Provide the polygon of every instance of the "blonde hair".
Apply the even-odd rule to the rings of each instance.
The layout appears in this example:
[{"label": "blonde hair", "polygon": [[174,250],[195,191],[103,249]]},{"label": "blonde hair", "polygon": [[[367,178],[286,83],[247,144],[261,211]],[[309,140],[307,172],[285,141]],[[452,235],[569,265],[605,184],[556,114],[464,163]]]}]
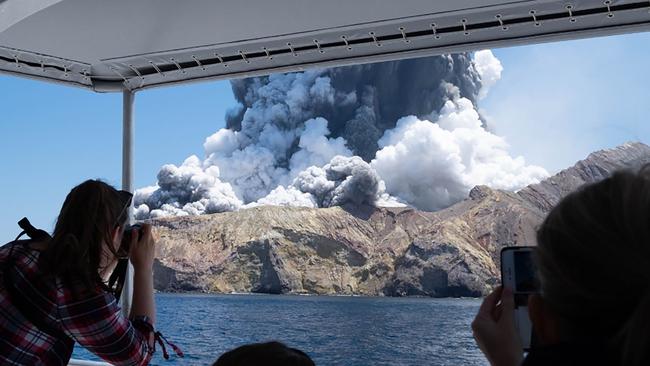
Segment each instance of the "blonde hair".
[{"label": "blonde hair", "polygon": [[537,233],[538,244],[537,259],[543,297],[545,301],[561,320],[562,332],[575,340],[590,340],[605,344],[626,365],[650,364],[650,165],[637,172],[625,171],[618,172],[598,183],[586,186],[563,199],[549,214]]}]

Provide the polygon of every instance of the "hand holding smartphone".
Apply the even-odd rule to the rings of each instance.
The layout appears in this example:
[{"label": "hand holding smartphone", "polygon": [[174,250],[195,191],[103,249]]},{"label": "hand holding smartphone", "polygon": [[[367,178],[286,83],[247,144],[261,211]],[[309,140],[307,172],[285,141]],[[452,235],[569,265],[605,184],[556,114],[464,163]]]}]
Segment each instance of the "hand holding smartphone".
[{"label": "hand holding smartphone", "polygon": [[501,252],[501,270],[502,284],[504,287],[512,289],[514,295],[515,307],[514,321],[524,350],[529,351],[531,346],[535,344],[535,334],[528,313],[528,296],[539,292],[539,283],[533,258],[535,247],[506,247]]}]

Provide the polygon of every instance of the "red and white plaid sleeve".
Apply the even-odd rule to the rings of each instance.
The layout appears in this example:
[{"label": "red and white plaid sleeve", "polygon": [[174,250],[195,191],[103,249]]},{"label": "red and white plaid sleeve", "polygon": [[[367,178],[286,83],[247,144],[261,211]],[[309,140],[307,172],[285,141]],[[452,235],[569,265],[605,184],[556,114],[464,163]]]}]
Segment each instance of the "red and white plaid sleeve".
[{"label": "red and white plaid sleeve", "polygon": [[58,309],[58,317],[61,322],[61,327],[65,333],[86,349],[113,365],[148,365],[154,350],[153,344],[149,345],[152,327],[141,323],[148,322],[147,318],[142,318],[131,321],[122,314],[113,295],[102,291],[94,296],[78,301],[69,301],[73,297],[65,290],[61,290]]}]

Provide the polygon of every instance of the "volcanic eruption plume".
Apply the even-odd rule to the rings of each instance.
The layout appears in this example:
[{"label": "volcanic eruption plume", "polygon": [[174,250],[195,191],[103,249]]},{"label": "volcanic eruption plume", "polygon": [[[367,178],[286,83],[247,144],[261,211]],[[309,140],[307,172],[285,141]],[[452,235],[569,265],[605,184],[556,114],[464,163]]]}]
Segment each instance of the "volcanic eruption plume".
[{"label": "volcanic eruption plume", "polygon": [[165,164],[159,172],[157,185],[137,190],[135,198],[137,218],[224,212],[257,205],[277,205],[326,207],[350,203],[390,206],[409,205],[428,210],[437,210],[463,199],[474,185],[486,184],[495,188],[514,190],[535,182],[548,175],[543,168],[526,165],[522,157],[510,157],[505,140],[487,131],[475,105],[500,78],[501,64],[488,50],[472,54],[457,54],[266,76],[232,81],[232,89],[238,104],[226,114],[226,127],[205,139],[205,159],[192,156],[179,166]]}]

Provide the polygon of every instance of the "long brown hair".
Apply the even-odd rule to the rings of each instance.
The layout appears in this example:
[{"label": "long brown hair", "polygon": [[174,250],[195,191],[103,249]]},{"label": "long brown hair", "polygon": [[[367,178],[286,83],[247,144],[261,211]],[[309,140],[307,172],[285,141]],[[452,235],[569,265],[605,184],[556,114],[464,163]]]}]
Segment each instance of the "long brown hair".
[{"label": "long brown hair", "polygon": [[552,310],[560,318],[561,332],[576,340],[593,341],[606,344],[619,357],[622,365],[650,365],[650,165],[637,173],[628,171],[618,172],[598,183],[584,187],[563,199],[550,213],[538,231],[538,245],[537,258],[542,290],[542,297]]},{"label": "long brown hair", "polygon": [[106,289],[105,285],[100,277],[99,273],[102,254],[105,246],[113,255],[117,256],[116,251],[113,247],[113,241],[112,234],[116,227],[124,227],[127,219],[130,196],[122,194],[111,186],[99,180],[87,180],[71,190],[64,202],[56,223],[52,238],[41,255],[39,259],[43,273],[61,278],[65,282],[79,284],[87,290],[91,291],[99,287]]}]

